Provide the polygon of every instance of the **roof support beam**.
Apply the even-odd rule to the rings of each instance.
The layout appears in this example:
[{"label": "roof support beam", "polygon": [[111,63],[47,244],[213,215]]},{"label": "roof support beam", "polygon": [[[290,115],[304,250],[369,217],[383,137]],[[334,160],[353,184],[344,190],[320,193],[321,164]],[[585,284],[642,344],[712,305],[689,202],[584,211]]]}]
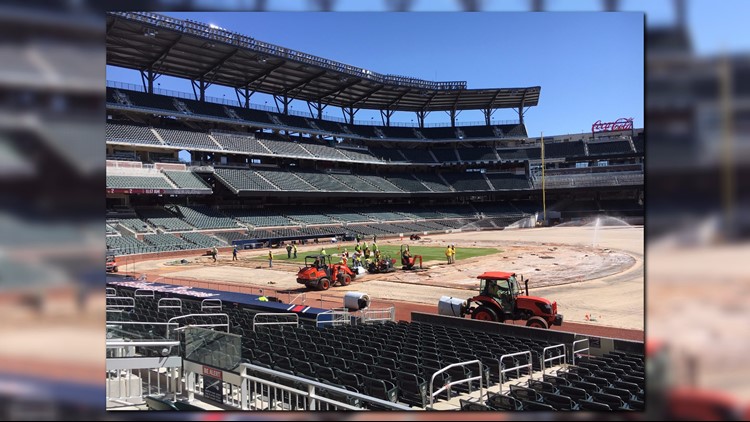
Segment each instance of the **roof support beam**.
[{"label": "roof support beam", "polygon": [[355,114],[361,109],[356,109],[353,107],[342,107],[342,111],[344,114],[345,119],[348,117],[349,124],[354,124],[354,118]]},{"label": "roof support beam", "polygon": [[255,91],[250,91],[248,87],[243,87],[245,88],[235,88],[235,92],[239,103],[242,104],[244,103],[244,108],[249,108],[249,102],[251,95],[255,93]]},{"label": "roof support beam", "polygon": [[159,69],[161,69],[161,65],[163,64],[163,60],[166,59],[166,58],[174,47],[176,45],[182,40],[182,35],[180,35],[177,39],[166,48],[158,58],[151,63],[149,64],[149,68],[153,68],[155,65],[159,64]]},{"label": "roof support beam", "polygon": [[213,74],[209,83],[210,84],[212,83],[219,71],[227,61],[236,55],[239,51],[239,49],[236,49],[218,61],[212,68],[200,75],[200,79],[205,79],[209,74]]},{"label": "roof support beam", "polygon": [[284,62],[278,64],[271,67],[243,82],[242,86],[250,88],[251,84],[268,76],[274,71],[279,68],[283,66]]},{"label": "roof support beam", "polygon": [[141,70],[140,72],[142,80],[143,86],[146,87],[146,92],[153,95],[153,84],[155,80],[159,78],[161,74],[155,72],[150,68],[145,70]]},{"label": "roof support beam", "polygon": [[[207,82],[202,78],[198,80],[191,80],[191,82],[196,100],[203,102],[205,102],[205,92],[208,86],[212,85]],[[196,88],[198,88],[198,92],[196,92]]]},{"label": "roof support beam", "polygon": [[[317,119],[322,119],[322,114],[323,110],[327,107],[327,105],[319,102],[315,102],[307,101],[308,107],[310,111],[311,115],[316,116],[317,114]],[[313,108],[316,112],[317,113],[313,113]]]},{"label": "roof support beam", "polygon": [[431,112],[422,110],[423,111],[417,111],[416,113],[418,120],[419,126],[420,128],[424,128],[425,121],[424,123],[425,117]]},{"label": "roof support beam", "polygon": [[334,95],[334,99],[339,94],[345,90],[361,82],[361,79],[356,79],[352,82],[350,82],[342,86],[340,86],[334,89],[329,91],[316,99],[318,100],[316,101],[320,102],[324,99],[330,96]]},{"label": "roof support beam", "polygon": [[371,97],[374,94],[382,89],[386,85],[381,85],[371,90],[348,105],[350,106],[354,106],[360,102],[365,101]]},{"label": "roof support beam", "polygon": [[395,112],[395,110],[385,109],[387,110],[380,110],[381,115],[381,119],[385,127],[386,126],[390,126],[390,118]]},{"label": "roof support beam", "polygon": [[388,104],[387,108],[390,109],[392,108],[399,103],[404,96],[411,92],[411,89],[408,89],[405,91],[390,103]]},{"label": "roof support beam", "polygon": [[323,76],[328,72],[323,71],[302,80],[296,84],[290,87],[285,89],[283,92],[284,95],[288,95],[292,91],[302,88],[311,82]]}]

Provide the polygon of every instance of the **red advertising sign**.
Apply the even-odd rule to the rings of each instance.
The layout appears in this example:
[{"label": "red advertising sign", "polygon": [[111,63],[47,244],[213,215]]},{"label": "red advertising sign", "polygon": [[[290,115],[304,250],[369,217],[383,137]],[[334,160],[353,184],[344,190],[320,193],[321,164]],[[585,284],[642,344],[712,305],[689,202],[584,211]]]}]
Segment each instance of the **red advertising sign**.
[{"label": "red advertising sign", "polygon": [[221,380],[223,379],[222,372],[223,371],[219,370],[205,366],[203,366],[203,376],[207,376]]},{"label": "red advertising sign", "polygon": [[626,130],[633,130],[633,122],[634,118],[620,118],[613,122],[604,122],[604,123],[599,120],[592,125],[592,132],[606,132]]}]

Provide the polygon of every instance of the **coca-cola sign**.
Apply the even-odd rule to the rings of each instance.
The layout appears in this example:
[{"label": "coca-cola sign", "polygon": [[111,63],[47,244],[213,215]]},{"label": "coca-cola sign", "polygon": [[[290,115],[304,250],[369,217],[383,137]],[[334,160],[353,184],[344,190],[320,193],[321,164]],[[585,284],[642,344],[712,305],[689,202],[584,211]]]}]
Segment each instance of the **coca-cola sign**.
[{"label": "coca-cola sign", "polygon": [[613,122],[604,122],[604,123],[599,120],[592,125],[592,132],[605,132],[625,130],[633,130],[633,118],[620,118]]}]

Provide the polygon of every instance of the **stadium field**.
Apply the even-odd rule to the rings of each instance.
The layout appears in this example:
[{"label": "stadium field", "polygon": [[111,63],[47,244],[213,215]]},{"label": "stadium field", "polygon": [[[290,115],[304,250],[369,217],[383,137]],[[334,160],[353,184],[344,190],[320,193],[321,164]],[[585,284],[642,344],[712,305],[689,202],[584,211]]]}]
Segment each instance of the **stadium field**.
[{"label": "stadium field", "polygon": [[[409,245],[411,255],[422,255],[424,262],[437,260],[446,262],[445,247],[417,246]],[[456,260],[459,261],[465,259],[493,254],[503,251],[497,248],[478,248],[458,247],[456,251]],[[303,252],[299,250],[297,259],[287,257],[286,249],[283,247],[278,249],[274,249],[274,261],[298,262],[303,263],[306,255],[313,255],[320,250]],[[324,244],[320,244],[321,250],[325,249],[326,254],[337,256],[346,249],[347,249],[351,256],[354,252],[355,243],[348,243],[338,245]],[[400,245],[378,245],[381,254],[389,255],[393,258],[398,259],[400,255]],[[267,260],[266,256],[253,258],[259,260]]]}]

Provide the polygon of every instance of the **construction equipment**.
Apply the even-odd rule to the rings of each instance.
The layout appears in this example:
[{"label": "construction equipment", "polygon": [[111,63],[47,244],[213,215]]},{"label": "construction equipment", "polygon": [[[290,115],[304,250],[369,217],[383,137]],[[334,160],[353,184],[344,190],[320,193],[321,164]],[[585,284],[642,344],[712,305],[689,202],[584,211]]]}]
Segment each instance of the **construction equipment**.
[{"label": "construction equipment", "polygon": [[[473,319],[500,322],[508,320],[527,320],[526,326],[546,329],[553,325],[562,325],[563,316],[557,313],[557,303],[541,297],[529,296],[528,291],[528,280],[525,280],[525,295],[523,295],[515,274],[506,272],[485,272],[477,277],[480,281],[480,294],[465,301],[447,297],[441,298],[438,308],[440,314],[463,317],[468,314]],[[522,276],[520,281],[524,282]]]},{"label": "construction equipment", "polygon": [[300,268],[297,275],[297,283],[304,284],[308,289],[327,290],[336,283],[343,286],[349,285],[356,275],[350,268],[343,264],[332,264],[330,255],[311,255],[305,257],[305,266]]},{"label": "construction equipment", "polygon": [[[416,255],[412,256],[409,249],[409,245],[401,244],[401,258],[402,270],[422,270],[422,255]],[[416,267],[417,259],[419,262],[419,267]]]},{"label": "construction equipment", "polygon": [[117,263],[114,255],[110,254],[106,256],[106,272],[117,272],[119,271],[119,267]]},{"label": "construction equipment", "polygon": [[370,263],[367,269],[369,273],[375,274],[382,273],[388,273],[396,271],[394,265],[396,261],[388,255],[379,257],[381,258]]}]

